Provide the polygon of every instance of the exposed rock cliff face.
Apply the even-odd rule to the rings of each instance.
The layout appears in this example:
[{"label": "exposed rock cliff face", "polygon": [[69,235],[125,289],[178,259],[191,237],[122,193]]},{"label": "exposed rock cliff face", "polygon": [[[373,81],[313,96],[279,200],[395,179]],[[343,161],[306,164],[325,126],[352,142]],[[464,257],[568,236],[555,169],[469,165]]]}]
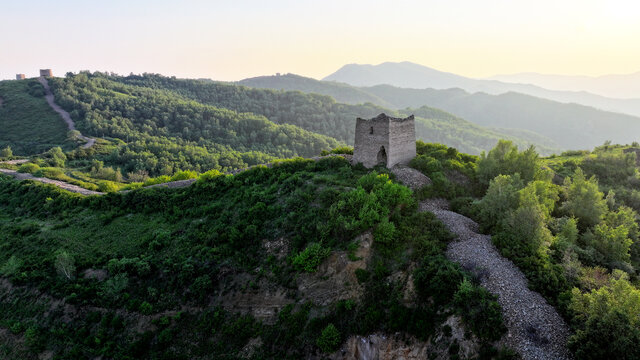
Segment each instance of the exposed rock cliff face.
[{"label": "exposed rock cliff face", "polygon": [[[213,302],[221,305],[227,310],[234,312],[249,313],[266,323],[273,323],[279,311],[288,304],[301,304],[309,302],[322,306],[342,300],[359,298],[362,294],[363,288],[358,282],[355,273],[356,269],[364,269],[370,257],[373,238],[371,232],[366,232],[356,238],[359,246],[354,254],[355,258],[351,260],[347,251],[335,251],[321,264],[316,272],[300,274],[296,280],[297,286],[297,291],[274,285],[263,279],[259,279],[254,275],[246,273],[234,274],[229,274],[232,278],[224,281],[224,287],[217,289]],[[267,252],[281,259],[285,257],[288,250],[288,243],[286,239],[281,238],[271,242],[265,242],[263,246]]]},{"label": "exposed rock cliff face", "polygon": [[358,299],[362,294],[363,288],[358,282],[355,272],[358,269],[364,269],[370,256],[370,252],[373,241],[373,235],[368,231],[355,239],[360,245],[355,254],[356,261],[351,261],[347,252],[343,251],[333,252],[319,267],[315,273],[305,274],[301,274],[298,280],[298,289],[306,300],[310,301],[317,305],[326,305],[340,300],[351,299]]},{"label": "exposed rock cliff face", "polygon": [[[396,334],[390,336],[378,333],[365,336],[352,336],[346,341],[341,349],[328,357],[333,360],[412,360],[425,359],[444,360],[450,358],[449,349],[450,344],[455,343],[459,347],[458,354],[462,359],[471,358],[477,355],[479,348],[477,341],[473,338],[465,339],[465,330],[458,316],[450,316],[442,327],[428,342],[420,341],[415,338]],[[448,330],[446,332],[442,330],[445,326]]]}]

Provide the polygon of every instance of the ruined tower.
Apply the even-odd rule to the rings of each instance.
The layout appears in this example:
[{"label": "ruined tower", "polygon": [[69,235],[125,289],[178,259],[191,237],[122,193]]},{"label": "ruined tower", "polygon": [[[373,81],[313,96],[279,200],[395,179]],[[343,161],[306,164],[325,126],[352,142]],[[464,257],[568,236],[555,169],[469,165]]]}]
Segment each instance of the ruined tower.
[{"label": "ruined tower", "polygon": [[40,69],[40,76],[43,77],[53,77],[51,69]]},{"label": "ruined tower", "polygon": [[412,115],[406,118],[398,118],[390,117],[383,113],[372,119],[367,119],[357,118],[355,134],[355,139],[353,159],[354,163],[361,163],[367,167],[372,167],[379,164],[384,164],[388,169],[397,164],[406,164],[416,156],[416,148],[415,125],[414,116]]},{"label": "ruined tower", "polygon": [[24,80],[25,78],[25,74],[16,74],[16,80]]}]

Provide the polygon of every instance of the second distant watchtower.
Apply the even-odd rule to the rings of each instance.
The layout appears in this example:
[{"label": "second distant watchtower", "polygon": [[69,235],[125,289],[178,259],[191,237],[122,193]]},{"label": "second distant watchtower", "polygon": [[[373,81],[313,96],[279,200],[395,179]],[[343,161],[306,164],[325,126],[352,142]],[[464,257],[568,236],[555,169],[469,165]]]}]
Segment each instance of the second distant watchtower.
[{"label": "second distant watchtower", "polygon": [[408,164],[416,155],[416,148],[415,125],[414,116],[412,115],[406,118],[394,118],[383,113],[372,119],[367,119],[357,118],[353,159],[354,163],[361,163],[367,167],[372,167],[379,164],[384,164],[388,169],[397,164]]}]

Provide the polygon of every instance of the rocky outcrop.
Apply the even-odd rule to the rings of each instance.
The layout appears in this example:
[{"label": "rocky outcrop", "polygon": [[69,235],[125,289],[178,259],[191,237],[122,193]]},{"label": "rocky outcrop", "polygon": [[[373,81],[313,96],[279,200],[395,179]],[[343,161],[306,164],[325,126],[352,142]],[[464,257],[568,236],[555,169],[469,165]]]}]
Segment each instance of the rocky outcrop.
[{"label": "rocky outcrop", "polygon": [[[378,333],[365,336],[351,336],[346,340],[341,349],[330,355],[328,359],[337,360],[420,360],[424,359],[445,360],[450,358],[449,348],[453,343],[457,344],[457,354],[463,359],[473,358],[478,355],[479,345],[475,338],[465,338],[465,329],[459,317],[451,315],[443,325],[429,341],[421,341],[412,336],[407,336],[400,333],[389,335]],[[448,328],[445,333],[444,328]]]},{"label": "rocky outcrop", "polygon": [[511,261],[501,256],[492,243],[490,235],[478,234],[478,224],[466,217],[448,210],[446,200],[427,200],[420,203],[420,210],[433,212],[459,239],[450,243],[447,250],[447,257],[473,273],[479,278],[481,286],[498,297],[498,301],[502,307],[504,319],[508,332],[503,338],[504,344],[516,350],[524,360],[561,360],[571,358],[566,346],[569,334],[568,326],[553,307],[539,294],[529,289],[526,277]]},{"label": "rocky outcrop", "polygon": [[[362,296],[363,288],[358,282],[355,273],[357,269],[364,269],[370,257],[373,237],[369,231],[355,238],[359,245],[351,260],[347,251],[334,251],[318,268],[316,272],[299,274],[296,280],[297,290],[275,285],[264,278],[259,280],[255,275],[246,273],[230,274],[225,274],[224,285],[217,289],[212,299],[212,304],[219,305],[232,312],[248,313],[268,324],[274,323],[278,313],[281,309],[290,304],[303,304],[309,302],[319,306],[325,306],[341,300],[356,299]],[[287,239],[280,238],[273,241],[266,241],[262,243],[266,251],[277,257],[283,257],[288,249]]]},{"label": "rocky outcrop", "polygon": [[373,239],[371,232],[367,232],[354,239],[359,243],[359,247],[355,253],[355,261],[349,260],[349,254],[345,251],[335,251],[321,264],[316,272],[301,274],[298,278],[298,289],[305,299],[307,299],[317,305],[324,306],[340,300],[353,299],[359,298],[362,294],[364,289],[358,282],[355,272],[358,269],[365,269],[370,256]]}]

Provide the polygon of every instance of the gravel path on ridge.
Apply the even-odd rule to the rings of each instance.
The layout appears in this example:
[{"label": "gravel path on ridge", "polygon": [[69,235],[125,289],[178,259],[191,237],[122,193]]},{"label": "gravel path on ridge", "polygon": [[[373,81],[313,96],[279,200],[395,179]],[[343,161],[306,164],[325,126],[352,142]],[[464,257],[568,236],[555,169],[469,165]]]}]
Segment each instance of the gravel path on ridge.
[{"label": "gravel path on ridge", "polygon": [[50,179],[42,177],[36,177],[28,173],[20,173],[14,170],[0,168],[0,173],[12,176],[18,180],[32,180],[54,185],[62,189],[67,190],[71,192],[78,193],[84,195],[104,195],[104,193],[90,190],[71,184],[62,181]]},{"label": "gravel path on ridge", "polygon": [[[54,96],[51,91],[47,79],[44,77],[39,77],[39,81],[43,86],[45,90],[45,97],[47,101],[51,108],[59,114],[67,124],[69,130],[71,131],[76,130],[74,122],[71,118],[68,112],[67,112],[54,102]],[[79,134],[80,139],[87,142],[81,148],[89,148],[94,145],[96,140],[92,138]]]},{"label": "gravel path on ridge", "polygon": [[502,307],[504,321],[508,331],[503,338],[504,343],[518,352],[524,360],[561,360],[572,358],[566,347],[570,329],[557,312],[540,294],[529,289],[527,280],[522,272],[509,260],[501,256],[491,241],[491,236],[478,233],[478,224],[463,215],[448,210],[448,202],[442,199],[429,199],[420,203],[420,211],[428,211],[433,213],[459,238],[448,245],[447,257],[478,276],[482,286],[498,297],[498,301]]}]

